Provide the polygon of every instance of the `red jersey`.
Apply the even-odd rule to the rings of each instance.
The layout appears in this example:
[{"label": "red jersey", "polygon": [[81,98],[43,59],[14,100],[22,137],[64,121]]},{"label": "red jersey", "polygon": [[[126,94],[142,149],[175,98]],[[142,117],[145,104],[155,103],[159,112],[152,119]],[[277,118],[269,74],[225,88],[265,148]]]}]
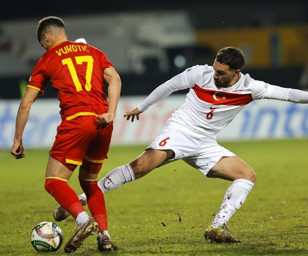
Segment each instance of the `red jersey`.
[{"label": "red jersey", "polygon": [[53,46],[44,53],[34,68],[27,86],[39,90],[43,95],[47,84],[49,80],[57,91],[57,96],[60,102],[61,114],[62,119],[69,120],[82,115],[95,115],[105,113],[108,107],[108,103],[104,85],[103,73],[105,68],[112,67],[111,63],[103,52],[87,44],[65,41]]}]

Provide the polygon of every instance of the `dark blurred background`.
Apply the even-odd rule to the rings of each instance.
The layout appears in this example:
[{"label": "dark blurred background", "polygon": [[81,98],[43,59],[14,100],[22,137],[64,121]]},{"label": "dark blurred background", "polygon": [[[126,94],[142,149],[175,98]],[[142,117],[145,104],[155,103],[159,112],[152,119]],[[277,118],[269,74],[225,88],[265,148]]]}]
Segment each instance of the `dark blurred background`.
[{"label": "dark blurred background", "polygon": [[[2,7],[0,11],[0,99],[12,99],[20,97],[33,67],[44,51],[38,43],[36,37],[36,28],[38,20],[46,16],[53,15],[60,16],[66,23],[69,39],[74,40],[83,36],[92,45],[104,51],[122,77],[123,87],[122,96],[149,94],[156,86],[192,65],[201,64],[212,64],[217,51],[224,46],[231,45],[242,48],[247,58],[247,63],[243,72],[248,73],[254,78],[285,87],[308,89],[299,82],[304,69],[308,64],[308,0],[278,1],[201,1],[194,0],[186,1],[179,0],[173,1],[141,1],[137,0],[125,1],[116,0],[94,1],[51,0],[49,1],[9,1],[6,8]],[[46,92],[45,97],[52,98],[56,96],[55,91],[50,87]]]}]

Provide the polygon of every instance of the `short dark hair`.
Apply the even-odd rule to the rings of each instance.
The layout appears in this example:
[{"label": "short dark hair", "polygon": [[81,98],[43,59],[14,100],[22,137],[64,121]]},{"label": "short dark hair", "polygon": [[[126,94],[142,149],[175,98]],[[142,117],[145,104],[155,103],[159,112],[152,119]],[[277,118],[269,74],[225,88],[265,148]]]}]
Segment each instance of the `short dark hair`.
[{"label": "short dark hair", "polygon": [[233,47],[224,47],[217,53],[216,60],[220,63],[228,65],[230,68],[234,70],[239,69],[241,70],[243,67],[245,63],[245,56],[241,49]]},{"label": "short dark hair", "polygon": [[41,42],[43,34],[49,26],[54,26],[62,28],[65,30],[65,26],[64,22],[61,18],[54,16],[49,16],[42,19],[38,22],[37,33],[37,38],[39,42]]}]

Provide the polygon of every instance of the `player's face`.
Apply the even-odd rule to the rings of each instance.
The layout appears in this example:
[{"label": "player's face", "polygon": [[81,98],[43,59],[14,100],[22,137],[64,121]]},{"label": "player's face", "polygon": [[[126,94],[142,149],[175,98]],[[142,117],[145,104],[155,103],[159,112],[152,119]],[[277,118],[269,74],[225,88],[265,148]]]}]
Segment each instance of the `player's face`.
[{"label": "player's face", "polygon": [[236,70],[232,70],[228,65],[220,63],[216,60],[215,61],[213,65],[214,71],[214,82],[217,87],[229,87],[231,86],[237,81],[239,72]]}]

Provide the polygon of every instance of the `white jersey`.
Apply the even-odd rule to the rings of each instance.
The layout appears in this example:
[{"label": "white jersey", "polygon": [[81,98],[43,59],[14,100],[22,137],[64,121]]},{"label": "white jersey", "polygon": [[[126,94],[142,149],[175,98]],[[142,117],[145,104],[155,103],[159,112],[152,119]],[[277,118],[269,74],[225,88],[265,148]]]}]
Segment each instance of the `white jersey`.
[{"label": "white jersey", "polygon": [[238,81],[230,87],[224,88],[217,88],[214,82],[214,70],[212,66],[204,65],[203,66],[198,65],[188,69],[156,88],[142,103],[137,106],[140,111],[143,111],[160,99],[169,95],[175,91],[189,88],[189,91],[184,102],[179,109],[172,114],[171,120],[179,124],[188,127],[196,132],[206,136],[215,136],[222,129],[229,124],[242,109],[253,100],[264,99],[272,99],[306,103],[308,102],[308,93],[303,91],[280,87],[252,79],[248,74],[245,75],[241,73]]}]

